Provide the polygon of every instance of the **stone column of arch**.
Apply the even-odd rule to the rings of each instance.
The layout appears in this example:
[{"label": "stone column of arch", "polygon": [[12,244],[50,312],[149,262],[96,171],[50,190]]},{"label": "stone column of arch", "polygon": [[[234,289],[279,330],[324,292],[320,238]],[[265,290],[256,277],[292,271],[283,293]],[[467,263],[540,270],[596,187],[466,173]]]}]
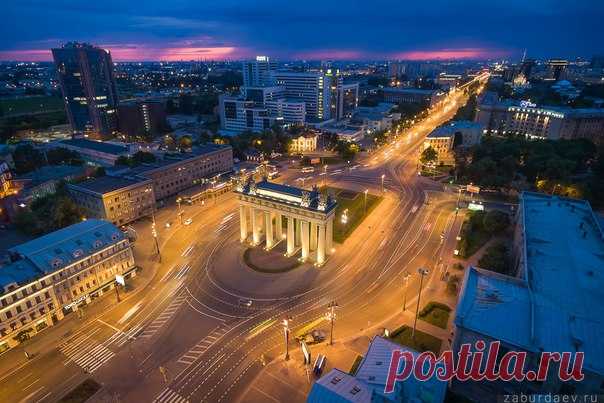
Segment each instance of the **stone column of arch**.
[{"label": "stone column of arch", "polygon": [[314,222],[309,222],[310,228],[310,250],[314,250],[313,251],[317,249],[317,224],[313,223]]},{"label": "stone column of arch", "polygon": [[328,220],[326,227],[326,253],[329,255],[333,253],[332,251],[333,247],[333,225],[334,221],[332,217],[331,219]]},{"label": "stone column of arch", "polygon": [[307,260],[309,256],[310,251],[309,238],[309,224],[311,224],[307,221],[301,221],[301,232],[302,254],[302,260]]},{"label": "stone column of arch", "polygon": [[246,212],[246,207],[242,205],[240,205],[240,210],[239,208],[240,216],[240,240],[241,242],[245,242],[247,238],[248,234],[248,230]]},{"label": "stone column of arch", "polygon": [[260,242],[260,223],[257,216],[258,211],[254,208],[251,208],[251,218],[252,226],[253,244],[257,246]]},{"label": "stone column of arch", "polygon": [[325,251],[326,247],[326,226],[322,224],[318,224],[318,233],[317,256],[317,264],[322,265],[325,261],[326,255]]},{"label": "stone column of arch", "polygon": [[283,230],[283,226],[282,219],[283,215],[281,213],[277,213],[276,216],[275,222],[276,232],[276,237],[277,241],[279,241],[285,238],[285,234]]},{"label": "stone column of arch", "polygon": [[274,244],[273,235],[273,228],[272,213],[268,211],[264,211],[265,225],[265,234],[266,248],[268,249],[272,248]]},{"label": "stone column of arch", "polygon": [[292,255],[295,249],[294,218],[295,217],[287,216],[287,255],[290,256]]}]

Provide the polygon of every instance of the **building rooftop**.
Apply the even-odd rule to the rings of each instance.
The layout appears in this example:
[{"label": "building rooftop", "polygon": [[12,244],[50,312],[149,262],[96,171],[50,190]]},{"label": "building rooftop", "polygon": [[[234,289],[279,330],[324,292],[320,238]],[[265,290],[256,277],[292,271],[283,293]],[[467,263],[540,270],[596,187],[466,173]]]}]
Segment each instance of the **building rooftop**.
[{"label": "building rooftop", "polygon": [[[379,336],[375,336],[371,341],[367,352],[354,376],[335,369],[326,374],[313,385],[307,401],[312,402],[369,402],[373,401],[394,402],[442,402],[445,396],[447,383],[436,378],[425,381],[418,381],[412,376],[403,382],[396,384],[394,392],[390,394],[385,394],[384,390],[386,383],[393,351],[408,351],[416,358],[420,353]],[[442,367],[444,363],[436,363],[437,367]],[[399,371],[405,363],[401,361]]]},{"label": "building rooftop", "polygon": [[387,87],[382,90],[385,92],[398,93],[417,94],[430,95],[434,93],[441,92],[440,90],[434,89],[430,89],[408,88],[401,88],[391,87]]},{"label": "building rooftop", "polygon": [[[468,270],[457,312],[456,324],[531,351],[585,351],[585,368],[604,375],[604,362],[599,358],[604,356],[604,307],[601,303],[604,298],[604,238],[599,219],[594,215],[588,202],[534,193],[524,192],[521,197],[520,209],[524,224],[523,245],[525,259],[521,264],[519,278],[513,278],[474,268]],[[509,319],[514,317],[514,326],[509,326]]]},{"label": "building rooftop", "polygon": [[79,190],[82,190],[95,193],[101,195],[131,186],[152,181],[146,178],[128,177],[104,176],[103,177],[95,178],[78,183],[69,185],[69,187]]},{"label": "building rooftop", "polygon": [[30,180],[34,183],[42,183],[51,180],[69,179],[71,177],[82,175],[86,172],[86,168],[84,166],[62,165],[50,165],[48,166],[44,166],[36,170],[20,176],[18,179],[26,179]]},{"label": "building rooftop", "polygon": [[371,402],[372,390],[365,384],[359,381],[353,376],[334,368],[315,382],[307,399],[307,403],[322,403]]},{"label": "building rooftop", "polygon": [[295,187],[279,184],[265,180],[258,182],[250,182],[240,185],[236,188],[236,192],[292,205],[298,207],[327,213],[336,208],[336,200],[328,196],[324,201],[326,203],[322,206],[320,192],[316,188],[311,191]]},{"label": "building rooftop", "polygon": [[28,283],[44,274],[37,267],[27,260],[19,260],[8,265],[2,266],[0,268],[0,294],[5,293],[6,287],[12,284],[24,284]]},{"label": "building rooftop", "polygon": [[90,140],[81,138],[77,138],[75,139],[63,140],[58,143],[68,145],[75,147],[90,149],[96,151],[120,156],[128,154],[128,147],[110,143],[99,141]]},{"label": "building rooftop", "polygon": [[443,125],[438,127],[428,134],[427,138],[434,138],[449,137],[454,136],[457,131],[465,129],[473,129],[482,130],[483,127],[481,123],[470,121],[454,121],[449,124]]},{"label": "building rooftop", "polygon": [[50,273],[92,254],[97,250],[118,242],[124,239],[124,234],[109,221],[95,219],[88,219],[43,236],[9,249],[10,253],[17,254],[26,259],[41,272]]},{"label": "building rooftop", "polygon": [[191,152],[165,154],[163,159],[159,159],[152,163],[146,163],[123,172],[129,175],[136,175],[162,168],[170,165],[175,164],[213,152],[223,149],[231,148],[230,145],[208,144],[193,148]]}]

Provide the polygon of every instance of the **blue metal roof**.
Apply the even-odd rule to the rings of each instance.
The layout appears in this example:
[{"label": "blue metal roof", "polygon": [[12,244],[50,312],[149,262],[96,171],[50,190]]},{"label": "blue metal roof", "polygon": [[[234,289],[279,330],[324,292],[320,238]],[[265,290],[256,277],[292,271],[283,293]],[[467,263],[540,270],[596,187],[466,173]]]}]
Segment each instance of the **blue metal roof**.
[{"label": "blue metal roof", "polygon": [[125,146],[99,141],[90,140],[81,138],[77,138],[75,139],[71,139],[60,141],[60,143],[77,147],[90,149],[101,152],[117,155],[121,155],[128,154],[128,148]]},{"label": "blue metal roof", "polygon": [[10,252],[18,254],[29,261],[41,272],[50,273],[82,259],[94,253],[100,249],[116,243],[124,239],[124,235],[118,228],[108,221],[95,219],[89,219],[56,231],[9,249]]},{"label": "blue metal roof", "polygon": [[[601,359],[604,355],[604,307],[601,302],[604,298],[604,237],[599,222],[586,201],[562,198],[541,194],[524,192],[521,197],[520,217],[524,222],[523,246],[525,259],[521,264],[519,279],[473,268],[468,269],[456,315],[457,325],[532,351],[585,351],[585,367],[600,374],[604,374],[604,363]],[[515,323],[510,327],[510,318]]]}]

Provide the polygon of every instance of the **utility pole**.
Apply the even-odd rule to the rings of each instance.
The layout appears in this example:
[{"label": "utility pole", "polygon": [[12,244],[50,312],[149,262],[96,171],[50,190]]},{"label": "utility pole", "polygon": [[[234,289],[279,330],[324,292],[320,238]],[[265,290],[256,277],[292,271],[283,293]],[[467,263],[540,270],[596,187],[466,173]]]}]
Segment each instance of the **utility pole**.
[{"label": "utility pole", "polygon": [[285,344],[286,349],[285,360],[289,360],[289,331],[290,333],[289,322],[293,319],[290,317],[284,318],[282,323],[284,332]]},{"label": "utility pole", "polygon": [[116,292],[116,297],[118,304],[121,301],[119,291],[119,285],[116,280],[114,283],[114,287]]},{"label": "utility pole", "polygon": [[155,219],[154,212],[152,212],[152,235],[154,239],[156,250],[159,260],[160,263],[161,261],[161,255],[157,237],[158,237],[157,231],[156,228],[156,224]]},{"label": "utility pole", "polygon": [[336,315],[335,310],[338,306],[337,302],[333,301],[329,303],[328,307],[328,311],[326,315],[327,320],[329,320],[331,325],[330,336],[330,345],[333,345],[334,321],[335,323]]},{"label": "utility pole", "polygon": [[429,270],[425,268],[419,268],[418,270],[418,274],[420,274],[420,283],[416,311],[413,329],[412,334],[412,339],[414,339],[415,335],[416,327],[418,316],[420,303],[422,286],[423,284],[423,277],[429,273]]},{"label": "utility pole", "polygon": [[404,288],[403,308],[403,311],[406,311],[406,305],[407,295],[408,283],[410,276],[410,274],[406,272],[403,274]]},{"label": "utility pole", "polygon": [[176,200],[178,207],[178,213],[179,219],[181,226],[183,223],[183,218],[182,216],[183,214],[181,210],[181,204],[182,200],[181,197],[178,197]]}]

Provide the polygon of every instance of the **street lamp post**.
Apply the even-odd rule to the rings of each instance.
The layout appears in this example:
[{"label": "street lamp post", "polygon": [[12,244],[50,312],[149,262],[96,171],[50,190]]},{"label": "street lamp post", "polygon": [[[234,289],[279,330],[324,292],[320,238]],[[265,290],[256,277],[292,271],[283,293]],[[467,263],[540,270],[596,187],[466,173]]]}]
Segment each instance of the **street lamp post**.
[{"label": "street lamp post", "polygon": [[366,214],[367,200],[368,189],[365,189],[364,194],[364,215]]},{"label": "street lamp post", "polygon": [[415,335],[416,327],[418,316],[419,309],[421,296],[421,292],[423,283],[423,277],[429,273],[429,270],[425,268],[419,268],[418,270],[418,274],[420,274],[420,283],[416,311],[413,329],[412,334],[412,339],[414,339]]},{"label": "street lamp post", "polygon": [[178,213],[179,219],[181,226],[183,223],[183,219],[182,214],[183,214],[181,210],[181,204],[182,200],[181,197],[178,197],[176,200],[178,207]]},{"label": "street lamp post", "polygon": [[403,311],[406,311],[406,305],[407,295],[408,283],[410,276],[410,274],[406,272],[403,276],[404,284],[404,290],[403,307]]},{"label": "street lamp post", "polygon": [[282,325],[283,325],[284,334],[285,344],[286,349],[285,360],[289,360],[289,334],[290,330],[289,327],[289,321],[293,319],[290,317],[286,317],[288,318],[283,319]]},{"label": "street lamp post", "polygon": [[382,174],[381,177],[381,190],[383,194],[384,192],[384,184],[385,174]]},{"label": "street lamp post", "polygon": [[121,301],[118,286],[119,288],[119,285],[117,281],[114,282],[114,286],[116,293],[116,297],[118,304]]},{"label": "street lamp post", "polygon": [[152,235],[154,239],[156,250],[158,257],[160,263],[161,261],[161,255],[157,237],[158,237],[157,231],[156,229],[156,225],[154,213],[152,211]]},{"label": "street lamp post", "polygon": [[336,315],[335,310],[338,306],[337,302],[333,301],[329,303],[327,312],[326,317],[330,322],[331,327],[330,334],[330,345],[333,345],[334,321],[335,323]]}]

